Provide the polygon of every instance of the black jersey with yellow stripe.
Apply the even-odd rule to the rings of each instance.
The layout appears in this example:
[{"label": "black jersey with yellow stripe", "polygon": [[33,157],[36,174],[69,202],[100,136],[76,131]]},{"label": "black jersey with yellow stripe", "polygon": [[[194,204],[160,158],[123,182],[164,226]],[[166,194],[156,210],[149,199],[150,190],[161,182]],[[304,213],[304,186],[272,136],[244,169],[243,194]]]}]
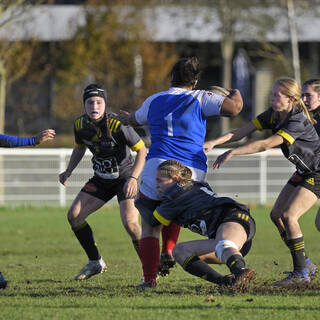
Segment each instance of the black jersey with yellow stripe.
[{"label": "black jersey with yellow stripe", "polygon": [[315,128],[318,134],[319,137],[320,135],[320,105],[318,108],[311,112],[310,113],[310,114],[316,122],[314,125]]},{"label": "black jersey with yellow stripe", "polygon": [[276,112],[275,113],[271,107],[251,121],[257,130],[271,129],[273,133],[282,136],[285,142],[280,146],[283,153],[286,158],[295,165],[300,174],[320,173],[320,144],[319,137],[312,123],[308,119],[303,111],[294,107],[283,122],[280,122]]},{"label": "black jersey with yellow stripe", "polygon": [[223,214],[223,209],[228,207],[231,208],[236,208],[249,212],[248,207],[233,200],[233,199],[226,197],[220,197],[212,191],[211,187],[205,182],[195,181],[191,180],[184,183],[177,183],[170,187],[166,191],[161,200],[160,207],[159,205],[152,215],[162,224],[166,226],[174,221],[181,226],[186,227],[197,233],[207,236],[210,236],[202,230],[194,230],[188,226],[197,225],[194,221],[203,221],[199,225],[200,229],[202,225],[208,230],[213,230]]},{"label": "black jersey with yellow stripe", "polygon": [[138,151],[144,144],[144,143],[136,132],[132,127],[122,125],[119,121],[115,119],[113,114],[110,114],[97,123],[91,121],[87,114],[84,114],[77,118],[74,123],[74,133],[76,146],[79,148],[87,147],[92,152],[93,156],[92,161],[95,174],[104,179],[115,179],[121,177],[125,177],[130,174],[134,161],[130,151]]}]

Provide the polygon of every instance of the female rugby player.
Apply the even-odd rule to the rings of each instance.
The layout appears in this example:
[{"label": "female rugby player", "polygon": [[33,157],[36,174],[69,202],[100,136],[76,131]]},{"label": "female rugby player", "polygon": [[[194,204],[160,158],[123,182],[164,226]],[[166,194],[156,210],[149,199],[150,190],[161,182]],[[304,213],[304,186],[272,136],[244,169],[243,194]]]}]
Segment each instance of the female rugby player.
[{"label": "female rugby player", "polygon": [[214,146],[227,142],[237,141],[257,130],[272,129],[273,135],[265,139],[256,141],[230,150],[219,156],[213,165],[214,169],[218,168],[233,156],[261,152],[274,147],[280,146],[284,156],[296,166],[296,171],[281,191],[271,212],[271,219],[277,227],[281,236],[291,253],[293,264],[293,271],[289,273],[287,277],[273,284],[280,286],[287,286],[297,282],[302,283],[310,282],[310,271],[308,267],[314,266],[307,257],[303,235],[298,221],[300,217],[312,207],[320,196],[320,144],[318,135],[313,126],[314,121],[310,116],[306,107],[301,98],[301,88],[295,80],[290,78],[280,78],[274,82],[270,99],[271,107],[243,127],[232,131],[219,138],[208,142],[205,147],[209,150]]},{"label": "female rugby player", "polygon": [[[86,220],[89,215],[96,211],[116,195],[120,206],[120,215],[123,225],[130,236],[137,252],[142,229],[139,224],[139,214],[134,205],[134,198],[138,189],[137,183],[145,162],[146,150],[144,143],[133,128],[120,124],[107,110],[107,102],[106,93],[102,85],[92,84],[85,88],[83,95],[83,101],[86,113],[76,119],[74,125],[74,132],[76,145],[73,151],[66,170],[59,175],[60,182],[64,185],[84,155],[88,147],[93,155],[92,160],[94,175],[83,187],[73,202],[68,212],[68,220],[75,235],[88,256],[89,262],[74,279],[79,280],[87,279],[96,274],[105,272],[107,268],[106,264],[101,256],[95,243],[92,230]],[[135,161],[131,155],[130,149],[137,153]]]}]

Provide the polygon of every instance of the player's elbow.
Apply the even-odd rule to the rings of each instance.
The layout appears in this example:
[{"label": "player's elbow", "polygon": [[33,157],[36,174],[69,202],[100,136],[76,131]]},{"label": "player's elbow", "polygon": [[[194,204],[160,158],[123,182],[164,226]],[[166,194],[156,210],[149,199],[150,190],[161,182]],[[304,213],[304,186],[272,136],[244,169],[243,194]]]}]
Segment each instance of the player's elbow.
[{"label": "player's elbow", "polygon": [[221,115],[231,117],[236,116],[241,112],[243,108],[243,104],[242,100],[235,100],[227,98],[222,105],[221,111]]}]

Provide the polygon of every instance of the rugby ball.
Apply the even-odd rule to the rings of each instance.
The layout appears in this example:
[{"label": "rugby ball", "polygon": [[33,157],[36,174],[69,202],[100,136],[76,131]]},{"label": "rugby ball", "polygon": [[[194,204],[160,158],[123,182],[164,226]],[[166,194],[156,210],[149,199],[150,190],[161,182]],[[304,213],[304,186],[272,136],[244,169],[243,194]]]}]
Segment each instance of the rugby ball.
[{"label": "rugby ball", "polygon": [[208,90],[216,94],[226,97],[230,95],[230,91],[228,89],[218,86],[210,86]]}]

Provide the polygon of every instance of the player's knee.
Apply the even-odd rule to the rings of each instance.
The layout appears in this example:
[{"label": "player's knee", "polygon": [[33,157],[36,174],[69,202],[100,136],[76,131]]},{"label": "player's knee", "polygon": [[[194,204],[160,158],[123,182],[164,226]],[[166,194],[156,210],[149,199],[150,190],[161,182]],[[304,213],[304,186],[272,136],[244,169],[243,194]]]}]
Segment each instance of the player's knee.
[{"label": "player's knee", "polygon": [[183,244],[185,243],[178,243],[180,244],[176,244],[172,251],[172,254],[175,260],[179,263],[181,262],[179,261],[184,261],[184,257],[187,256],[191,255],[190,254],[187,249],[187,247]]},{"label": "player's knee", "polygon": [[232,241],[228,240],[220,240],[217,244],[215,248],[215,253],[217,257],[220,261],[223,261],[223,255],[225,251],[232,248],[238,251],[239,249],[237,245]]}]

